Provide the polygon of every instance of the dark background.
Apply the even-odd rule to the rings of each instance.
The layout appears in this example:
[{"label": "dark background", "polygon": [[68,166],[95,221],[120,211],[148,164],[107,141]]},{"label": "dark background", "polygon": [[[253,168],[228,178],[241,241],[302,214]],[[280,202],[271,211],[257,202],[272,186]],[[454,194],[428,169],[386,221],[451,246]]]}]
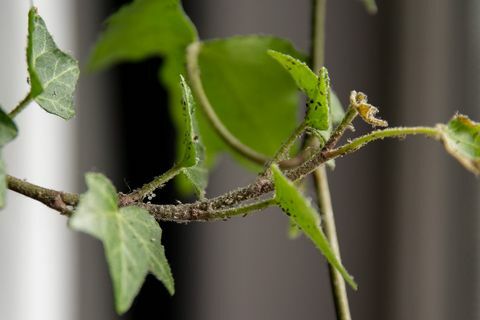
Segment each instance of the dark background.
[{"label": "dark background", "polygon": [[[378,142],[347,158],[339,160],[335,172],[329,172],[343,261],[361,286],[358,292],[349,291],[353,319],[475,319],[479,318],[479,182],[445,153],[441,145],[422,138],[409,138],[404,142],[392,141]],[[480,10],[477,0],[413,0],[379,1],[379,13],[372,17],[367,15],[360,2],[352,0],[337,0],[328,2],[326,64],[341,100],[346,103],[350,89],[365,91],[391,125],[429,125],[447,121],[457,110],[479,119]],[[163,223],[164,242],[176,281],[176,295],[170,299],[160,283],[149,277],[126,319],[335,319],[325,260],[304,238],[292,242],[286,238],[286,220],[274,209],[267,213],[217,223],[182,225]],[[123,64],[99,75],[90,75],[81,81],[79,99],[80,149],[80,173],[95,168],[114,178],[119,189],[134,188],[169,168],[174,158],[174,131],[169,119],[165,91],[158,82],[159,58],[136,64]],[[184,2],[185,9],[196,25],[202,39],[252,33],[266,33],[287,37],[305,52],[309,46],[309,1],[259,0],[190,0]],[[101,249],[96,241],[85,238],[79,246],[82,267],[79,319],[112,319],[110,288]],[[81,60],[85,62],[103,20],[125,1],[78,1]],[[225,157],[212,174],[208,194],[214,195],[249,182],[253,178]],[[156,195],[159,202],[172,204],[178,197],[169,185]]]}]

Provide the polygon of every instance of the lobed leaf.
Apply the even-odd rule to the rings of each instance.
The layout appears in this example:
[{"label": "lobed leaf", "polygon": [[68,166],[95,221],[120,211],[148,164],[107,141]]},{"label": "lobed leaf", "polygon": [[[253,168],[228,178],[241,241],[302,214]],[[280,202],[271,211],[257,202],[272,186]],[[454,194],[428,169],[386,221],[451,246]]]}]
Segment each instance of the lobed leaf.
[{"label": "lobed leaf", "polygon": [[3,147],[17,136],[18,131],[16,126],[12,119],[5,113],[0,106],[0,208],[3,208],[5,205],[5,199],[7,187],[6,177],[5,166],[1,153]]},{"label": "lobed leaf", "polygon": [[461,163],[466,168],[478,176],[480,173],[480,124],[471,120],[466,115],[456,114],[446,125],[440,124],[438,127],[440,133],[440,137],[447,151]]},{"label": "lobed leaf", "polygon": [[81,196],[79,204],[74,214],[70,219],[69,224],[71,228],[87,233],[101,240],[103,244],[113,284],[116,310],[120,315],[128,310],[134,298],[138,293],[147,273],[150,272],[165,285],[170,294],[174,294],[174,281],[161,242],[162,230],[153,217],[144,209],[132,206],[121,208],[117,205],[118,199],[116,189],[107,178],[101,174],[95,173],[88,173],[85,178],[89,190]]},{"label": "lobed leaf", "polygon": [[31,88],[30,95],[42,108],[48,112],[68,120],[74,116],[73,96],[75,88],[79,75],[79,71],[78,62],[70,56],[59,49],[48,31],[44,21],[38,14],[36,8],[31,8],[29,12],[28,31],[27,58],[29,76]]},{"label": "lobed leaf", "polygon": [[273,174],[273,178],[275,189],[275,200],[280,207],[295,223],[322,253],[331,265],[340,272],[345,280],[353,289],[357,290],[357,285],[351,275],[349,275],[337,256],[336,256],[320,226],[320,220],[318,215],[309,203],[298,190],[294,184],[285,177],[277,166],[273,165],[271,168]]}]

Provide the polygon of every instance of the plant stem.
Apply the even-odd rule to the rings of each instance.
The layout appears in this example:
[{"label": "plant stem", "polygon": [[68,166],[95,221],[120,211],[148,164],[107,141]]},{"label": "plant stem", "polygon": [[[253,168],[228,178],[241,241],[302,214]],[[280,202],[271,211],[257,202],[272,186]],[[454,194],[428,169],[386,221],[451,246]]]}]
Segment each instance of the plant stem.
[{"label": "plant stem", "polygon": [[[244,206],[238,206],[243,201],[252,200],[273,191],[273,182],[267,177],[259,177],[256,181],[242,188],[228,192],[220,196],[214,198],[201,200],[194,203],[173,205],[160,205],[140,203],[129,200],[132,194],[119,194],[119,206],[133,205],[142,206],[159,220],[169,220],[181,222],[190,221],[205,221],[211,218],[217,221],[216,213],[229,217],[234,215],[231,210],[238,210],[233,212],[239,214],[245,213],[249,210],[259,210],[262,205],[258,203]],[[356,139],[334,150],[323,150],[304,162],[299,166],[284,172],[290,180],[296,181],[305,177],[327,161],[353,152],[359,149],[369,142],[388,137],[404,137],[408,135],[415,135],[422,134],[432,138],[439,139],[438,129],[429,127],[423,127],[403,128],[402,127],[376,131],[370,134]],[[7,186],[11,190],[38,201],[63,214],[70,216],[72,207],[77,205],[80,198],[79,194],[70,193],[44,188],[11,176],[7,176]],[[271,205],[265,202],[265,206]]]},{"label": "plant stem", "polygon": [[202,45],[200,42],[193,42],[187,49],[187,67],[188,77],[190,81],[194,95],[199,104],[216,133],[222,138],[224,142],[240,154],[245,157],[258,164],[263,165],[269,160],[268,156],[261,154],[244,144],[233,135],[224,125],[216,113],[207,96],[204,90],[200,76],[200,70],[198,64],[198,55]]},{"label": "plant stem", "polygon": [[[218,210],[208,209],[192,208],[188,205],[154,205],[143,203],[137,205],[143,208],[150,212],[158,221],[189,222],[200,222],[224,220],[241,215],[246,215],[255,211],[261,210],[275,204],[275,200],[272,198],[240,206],[237,206],[226,209],[216,209]],[[184,206],[183,210],[178,210],[180,206]]]},{"label": "plant stem", "polygon": [[8,114],[10,118],[14,118],[22,111],[27,107],[32,100],[30,93],[24,97],[12,111]]},{"label": "plant stem", "polygon": [[[326,169],[324,164],[314,171],[313,175],[319,208],[324,220],[322,224],[327,238],[336,256],[341,260],[337,234],[336,233],[335,223]],[[326,8],[326,0],[312,0],[312,30],[311,41],[312,53],[311,51],[312,65],[314,70],[319,70],[324,63],[325,49],[325,30]],[[329,265],[331,283],[336,312],[338,320],[350,320],[351,318],[345,282],[342,276],[336,269]],[[344,126],[339,126],[339,132],[334,134],[336,136],[331,140],[334,145],[346,129],[349,123],[345,123]],[[351,111],[346,115],[353,119],[356,115],[356,111]]]},{"label": "plant stem", "polygon": [[183,167],[174,166],[164,173],[159,176],[155,177],[151,182],[145,184],[140,188],[127,195],[122,198],[122,205],[127,205],[135,202],[142,201],[146,197],[157,189],[160,188],[167,182],[179,174]]},{"label": "plant stem", "polygon": [[[288,164],[287,161],[292,160],[292,163],[295,163],[296,158],[288,159],[290,160],[285,160],[288,156],[289,151],[295,142],[301,134],[306,130],[307,124],[303,121],[294,131],[289,137],[281,146],[274,156],[265,166],[265,171],[267,171],[273,163],[281,163]],[[299,154],[299,158],[303,155]]]},{"label": "plant stem", "polygon": [[324,147],[325,150],[329,150],[336,146],[336,145],[347,129],[352,126],[352,123],[358,114],[358,112],[355,108],[355,107],[350,104],[341,123],[339,124],[332,134],[327,142]]},{"label": "plant stem", "polygon": [[7,181],[7,185],[9,189],[33,199],[40,201],[49,207],[65,215],[71,215],[71,210],[68,206],[72,207],[78,204],[79,200],[79,195],[70,193],[63,192],[45,188],[29,183],[26,181],[7,175],[6,179]]},{"label": "plant stem", "polygon": [[368,134],[355,139],[344,145],[338,148],[332,150],[328,150],[324,153],[326,157],[330,158],[334,158],[348,154],[353,152],[359,149],[368,143],[379,139],[390,138],[400,138],[404,137],[408,135],[423,135],[431,138],[438,139],[439,135],[438,129],[434,127],[424,127],[420,126],[418,127],[397,127],[374,131]]}]

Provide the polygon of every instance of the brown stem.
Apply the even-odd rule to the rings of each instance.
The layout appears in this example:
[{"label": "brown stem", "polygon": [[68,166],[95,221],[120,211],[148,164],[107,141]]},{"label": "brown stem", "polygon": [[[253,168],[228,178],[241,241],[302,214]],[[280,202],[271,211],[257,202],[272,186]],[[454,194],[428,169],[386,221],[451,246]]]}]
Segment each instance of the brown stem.
[{"label": "brown stem", "polygon": [[79,201],[79,195],[77,194],[63,192],[45,188],[39,186],[17,178],[7,175],[7,185],[9,189],[33,199],[39,201],[64,215],[70,215],[73,207],[77,205]]}]

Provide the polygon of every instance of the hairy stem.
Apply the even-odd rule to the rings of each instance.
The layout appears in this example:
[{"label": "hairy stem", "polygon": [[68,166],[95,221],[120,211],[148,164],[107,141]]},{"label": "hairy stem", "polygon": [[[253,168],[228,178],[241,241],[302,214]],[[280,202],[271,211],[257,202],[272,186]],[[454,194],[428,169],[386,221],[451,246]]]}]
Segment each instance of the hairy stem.
[{"label": "hairy stem", "polygon": [[122,205],[127,205],[134,202],[142,201],[148,195],[152,193],[157,189],[161,188],[164,184],[176,176],[183,168],[177,166],[173,166],[173,167],[164,173],[159,176],[155,177],[151,182],[145,184],[140,188],[127,195],[122,198]]},{"label": "hairy stem", "polygon": [[344,134],[348,128],[353,128],[352,125],[353,120],[355,119],[358,114],[358,113],[355,107],[350,104],[341,123],[339,124],[330,137],[329,141],[326,143],[324,148],[327,150],[331,149],[336,146],[336,145],[340,139]]},{"label": "hairy stem", "polygon": [[[314,171],[313,175],[319,208],[324,217],[323,226],[327,238],[336,256],[340,259],[340,253],[333,211],[325,166],[322,165]],[[314,70],[319,70],[324,63],[325,49],[325,29],[326,7],[326,0],[312,0],[312,27],[311,44],[312,50],[311,54],[312,60],[312,65]],[[350,320],[351,318],[345,282],[341,274],[329,264],[330,276],[335,307],[338,320]],[[356,111],[349,108],[347,115],[350,118],[345,117],[343,122],[335,132],[331,139],[327,143],[327,147],[336,144],[339,139],[349,125],[348,121],[351,121],[356,115]]]},{"label": "hairy stem", "polygon": [[[281,163],[286,164],[291,163],[293,164],[296,158],[288,159],[290,160],[285,160],[288,156],[289,152],[296,140],[300,137],[307,127],[307,124],[303,121],[294,131],[289,137],[281,146],[274,156],[265,166],[265,170],[268,170],[273,163]],[[302,157],[301,153],[299,156]]]},{"label": "hairy stem", "polygon": [[[193,208],[187,204],[185,205],[155,205],[142,203],[137,205],[147,210],[159,221],[188,222],[196,221],[197,222],[201,222],[221,220],[225,220],[236,216],[249,214],[255,211],[261,210],[275,204],[275,200],[272,198],[244,205],[231,207],[226,209],[219,209],[215,210],[211,209],[207,209]],[[178,210],[180,206],[184,206],[183,210]]]},{"label": "hairy stem", "polygon": [[[140,202],[125,201],[131,194],[119,194],[119,202],[120,206],[135,205],[144,207],[159,220],[169,220],[181,222],[190,221],[206,221],[210,219],[216,220],[248,212],[250,210],[259,210],[263,205],[268,206],[272,203],[259,203],[240,206],[240,202],[256,199],[273,191],[273,182],[267,177],[260,176],[252,183],[244,187],[226,193],[217,197],[203,200],[188,204],[166,205],[145,204]],[[436,128],[426,127],[403,128],[399,127],[383,130],[375,131],[368,135],[356,139],[334,150],[322,150],[295,168],[285,171],[287,178],[294,181],[301,179],[311,173],[327,161],[354,152],[370,142],[387,137],[402,137],[421,134],[433,138],[438,138],[438,132]],[[70,215],[72,207],[78,204],[79,194],[68,193],[44,188],[11,176],[7,176],[7,183],[9,189],[38,201],[63,214]]]},{"label": "hairy stem", "polygon": [[434,127],[424,127],[421,126],[417,127],[397,127],[374,131],[368,134],[355,139],[344,145],[338,148],[325,152],[325,155],[330,158],[334,158],[348,154],[354,152],[362,147],[368,143],[372,142],[379,139],[390,138],[400,138],[404,137],[408,135],[423,135],[432,138],[438,139],[439,135],[438,129]]},{"label": "hairy stem", "polygon": [[211,125],[216,132],[223,140],[229,146],[243,156],[258,164],[263,165],[269,160],[269,157],[258,152],[245,145],[232,134],[224,125],[216,113],[205,92],[202,84],[198,62],[198,55],[202,45],[200,42],[193,42],[187,49],[187,68],[188,76],[195,97]]},{"label": "hairy stem", "polygon": [[22,111],[27,107],[32,100],[30,93],[26,95],[18,104],[8,115],[13,119],[14,118]]}]

